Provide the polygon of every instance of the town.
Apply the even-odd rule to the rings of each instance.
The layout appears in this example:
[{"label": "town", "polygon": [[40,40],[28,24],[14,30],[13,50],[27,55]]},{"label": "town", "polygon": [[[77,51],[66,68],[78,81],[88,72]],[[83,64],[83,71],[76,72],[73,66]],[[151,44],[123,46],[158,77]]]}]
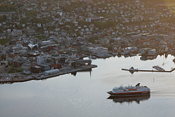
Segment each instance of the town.
[{"label": "town", "polygon": [[157,3],[153,1],[145,0],[65,0],[7,0],[3,1],[1,0],[0,3],[0,83],[13,82],[19,82],[31,80],[38,80],[69,73],[75,73],[78,71],[90,70],[98,66],[91,64],[91,59],[102,58],[107,58],[113,56],[124,56],[126,57],[140,55],[142,60],[154,59],[159,55],[169,55],[167,54],[175,55],[175,42],[174,38],[175,24],[174,20],[175,16],[175,6],[168,5],[163,4],[164,1]]}]

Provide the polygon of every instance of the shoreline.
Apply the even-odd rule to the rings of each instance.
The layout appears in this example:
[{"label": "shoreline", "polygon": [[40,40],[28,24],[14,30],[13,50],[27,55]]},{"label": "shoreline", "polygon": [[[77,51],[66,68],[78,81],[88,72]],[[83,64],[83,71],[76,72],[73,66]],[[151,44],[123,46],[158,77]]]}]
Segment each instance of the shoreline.
[{"label": "shoreline", "polygon": [[[9,76],[5,78],[1,78],[0,80],[0,84],[8,84],[20,82],[24,82],[34,80],[43,80],[51,78],[58,76],[67,74],[72,73],[74,73],[84,71],[91,71],[92,68],[96,68],[98,66],[96,65],[85,65],[87,66],[83,66],[76,68],[71,68],[63,70],[60,70],[58,73],[47,75],[42,74],[44,73],[40,74],[25,75],[18,73],[20,74],[15,74],[12,76],[9,75]],[[6,75],[8,75],[7,73]]]}]

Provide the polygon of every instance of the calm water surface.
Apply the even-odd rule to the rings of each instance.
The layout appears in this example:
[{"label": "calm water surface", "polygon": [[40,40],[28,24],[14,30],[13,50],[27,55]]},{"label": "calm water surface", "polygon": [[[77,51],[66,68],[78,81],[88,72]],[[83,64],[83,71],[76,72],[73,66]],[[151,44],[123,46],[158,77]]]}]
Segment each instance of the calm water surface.
[{"label": "calm water surface", "polygon": [[[99,66],[90,73],[78,73],[76,77],[71,75],[66,75],[41,81],[31,81],[23,83],[8,84],[0,85],[0,117],[129,117],[174,117],[175,99],[175,73],[134,73],[132,76],[129,72],[121,71],[121,68],[129,68],[133,66],[140,69],[152,69],[152,65],[158,65],[168,70],[175,66],[172,61],[174,57],[168,55],[168,59],[163,56],[158,56],[156,60],[140,61],[139,56],[135,57],[126,58],[122,57],[120,58],[116,57],[107,59],[99,59],[92,62]],[[151,96],[137,101],[133,99],[128,102],[128,100],[121,100],[122,104],[115,100],[107,99],[109,95],[106,92],[110,90],[115,86],[128,85],[134,85],[138,83],[138,82],[151,88]]]}]

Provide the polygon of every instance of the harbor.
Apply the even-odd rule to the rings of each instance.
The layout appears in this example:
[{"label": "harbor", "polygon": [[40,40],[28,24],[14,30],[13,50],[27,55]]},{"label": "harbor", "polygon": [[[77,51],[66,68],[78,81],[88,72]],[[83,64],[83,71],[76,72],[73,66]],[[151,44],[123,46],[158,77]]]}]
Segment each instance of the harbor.
[{"label": "harbor", "polygon": [[[132,66],[139,66],[138,69],[149,69],[154,65],[158,65],[166,69],[170,69],[175,66],[172,61],[174,57],[169,55],[166,59],[164,56],[159,56],[154,60],[145,61],[141,61],[139,56],[125,58],[123,57],[112,57],[104,60],[104,59],[93,60],[91,64],[96,64],[98,67],[94,69],[90,72],[79,72],[74,76],[70,74],[63,75],[43,80],[33,80],[26,82],[21,83],[5,84],[0,85],[0,93],[1,91],[0,100],[0,112],[2,117],[7,116],[11,116],[16,117],[23,116],[28,117],[33,115],[45,117],[50,116],[50,117],[59,116],[65,117],[72,116],[81,116],[90,117],[99,116],[104,117],[109,116],[114,117],[117,115],[124,117],[132,116],[139,117],[142,115],[142,117],[147,117],[145,116],[153,117],[157,116],[162,117],[166,116],[173,117],[175,101],[175,84],[174,86],[175,78],[175,72],[167,73],[143,72],[139,72],[135,74],[131,74],[125,71],[122,71],[121,68],[129,68]],[[110,96],[106,92],[117,86],[128,86],[137,84],[139,82],[143,85],[148,86],[151,90],[150,95],[145,96],[137,98],[122,98],[106,99]]]},{"label": "harbor", "polygon": [[174,117],[175,99],[175,18],[175,0],[0,0],[0,117]]}]

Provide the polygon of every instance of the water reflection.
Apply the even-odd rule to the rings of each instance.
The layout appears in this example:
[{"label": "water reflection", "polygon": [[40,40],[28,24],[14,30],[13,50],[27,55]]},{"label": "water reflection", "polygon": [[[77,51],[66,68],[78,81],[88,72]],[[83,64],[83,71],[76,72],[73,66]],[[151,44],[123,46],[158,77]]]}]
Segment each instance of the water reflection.
[{"label": "water reflection", "polygon": [[[88,72],[90,75],[91,77],[92,68],[84,70],[80,71],[77,71],[80,72]],[[77,74],[78,73],[76,72],[72,72],[71,75],[76,76]]]},{"label": "water reflection", "polygon": [[137,96],[127,97],[118,97],[114,96],[110,96],[106,99],[110,99],[113,100],[114,103],[122,103],[120,104],[127,102],[125,103],[130,103],[137,102],[135,103],[140,104],[141,101],[145,101],[150,99],[150,94],[146,95]]},{"label": "water reflection", "polygon": [[76,76],[77,74],[77,72],[72,72],[71,75]]}]

